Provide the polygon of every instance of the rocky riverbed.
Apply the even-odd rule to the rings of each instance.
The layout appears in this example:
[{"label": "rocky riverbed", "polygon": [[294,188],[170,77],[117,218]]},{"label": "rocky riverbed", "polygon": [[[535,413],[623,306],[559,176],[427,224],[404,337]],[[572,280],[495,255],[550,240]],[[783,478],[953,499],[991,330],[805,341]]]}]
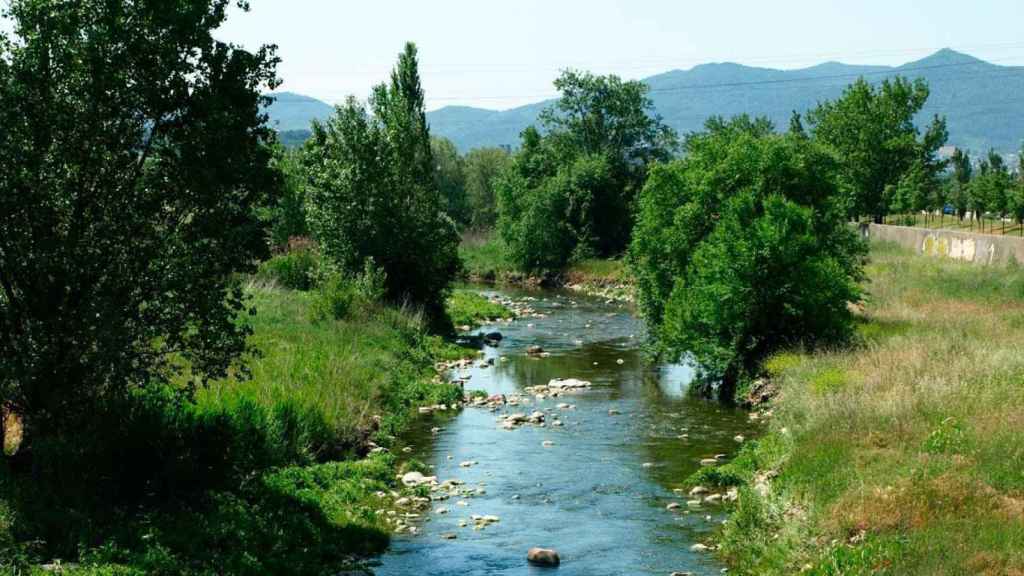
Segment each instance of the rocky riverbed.
[{"label": "rocky riverbed", "polygon": [[403,474],[402,482],[417,494],[399,501],[400,528],[391,550],[375,569],[378,575],[491,575],[532,574],[558,563],[558,574],[615,575],[719,574],[722,568],[714,559],[707,541],[735,493],[685,488],[685,479],[703,465],[729,459],[744,440],[757,434],[757,425],[746,414],[687,397],[684,392],[692,371],[680,365],[649,367],[641,359],[642,325],[626,307],[606,299],[590,298],[569,291],[527,292],[491,293],[518,308],[519,320],[480,327],[473,334],[501,333],[501,339],[487,338],[480,359],[453,366],[450,377],[462,381],[468,394],[463,409],[425,410],[419,425],[405,439],[404,456],[427,463],[428,471]]}]

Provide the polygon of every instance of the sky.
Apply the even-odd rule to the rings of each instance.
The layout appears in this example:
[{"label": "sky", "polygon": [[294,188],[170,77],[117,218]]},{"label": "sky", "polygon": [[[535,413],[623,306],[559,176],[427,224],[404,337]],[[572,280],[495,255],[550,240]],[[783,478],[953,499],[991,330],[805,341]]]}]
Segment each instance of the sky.
[{"label": "sky", "polygon": [[279,45],[281,89],[301,93],[335,104],[350,95],[365,99],[373,85],[386,79],[405,41],[415,41],[420,49],[421,71],[429,109],[458,104],[502,110],[555,96],[551,81],[567,66],[634,80],[674,69],[687,69],[701,63],[727,61],[789,70],[833,60],[854,64],[904,64],[947,46],[1002,65],[1024,65],[1024,0],[403,0],[250,0],[251,12],[235,11],[216,36],[251,49],[267,43]]}]

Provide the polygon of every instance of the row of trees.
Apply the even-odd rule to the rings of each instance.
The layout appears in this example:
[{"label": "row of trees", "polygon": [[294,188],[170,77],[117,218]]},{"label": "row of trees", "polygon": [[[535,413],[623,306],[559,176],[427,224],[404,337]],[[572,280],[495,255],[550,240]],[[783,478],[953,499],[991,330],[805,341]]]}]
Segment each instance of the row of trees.
[{"label": "row of trees", "polygon": [[432,137],[431,145],[436,165],[436,180],[445,202],[447,214],[463,229],[487,230],[494,227],[497,220],[497,202],[495,188],[497,177],[507,168],[512,154],[507,149],[498,147],[477,148],[464,155],[460,155],[454,144],[446,138]]},{"label": "row of trees", "polygon": [[1021,163],[1014,174],[1001,154],[991,151],[975,165],[968,152],[957,149],[949,160],[949,169],[941,179],[921,182],[914,182],[908,179],[890,190],[893,213],[908,215],[908,224],[916,221],[912,214],[925,212],[927,218],[934,218],[937,212],[940,223],[947,211],[953,212],[959,220],[969,219],[972,227],[977,220],[982,227],[985,215],[989,215],[1005,224],[1005,219],[1011,219],[1018,223],[1024,223],[1024,150],[1022,150]]},{"label": "row of trees", "polygon": [[859,301],[865,248],[846,223],[864,217],[880,222],[911,191],[932,190],[942,179],[945,167],[936,154],[948,139],[944,118],[934,117],[922,133],[914,121],[930,95],[926,83],[897,78],[874,85],[859,79],[838,100],[821,103],[804,118],[795,112],[787,134],[779,134],[768,119],[710,118],[703,131],[685,136],[681,149],[676,136],[654,112],[643,84],[567,71],[556,83],[564,96],[542,114],[540,127],[524,130],[520,148],[498,181],[498,229],[515,263],[526,272],[557,270],[576,259],[627,254],[639,287],[640,306],[659,349],[673,357],[691,356],[703,370],[703,390],[730,400],[738,383],[756,373],[760,360],[784,346],[833,344],[851,337],[853,325],[849,304]]}]

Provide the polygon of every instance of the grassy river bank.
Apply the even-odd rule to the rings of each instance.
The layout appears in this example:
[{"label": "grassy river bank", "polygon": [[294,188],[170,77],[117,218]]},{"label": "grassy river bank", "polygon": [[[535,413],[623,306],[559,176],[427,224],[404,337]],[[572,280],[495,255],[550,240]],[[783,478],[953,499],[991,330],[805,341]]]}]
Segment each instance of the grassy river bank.
[{"label": "grassy river bank", "polygon": [[739,503],[720,533],[718,553],[741,574],[892,575],[1024,574],[1024,351],[1024,271],[1017,268],[980,267],[917,256],[891,245],[872,246],[868,293],[859,328],[862,342],[849,349],[809,354],[797,352],[777,355],[765,365],[778,394],[766,410],[770,417],[770,434],[748,445],[733,463],[699,473],[692,483],[740,485]]},{"label": "grassy river bank", "polygon": [[[129,411],[112,407],[109,417],[91,433],[89,445],[69,459],[65,447],[34,447],[33,465],[58,466],[62,486],[36,486],[30,473],[13,474],[0,460],[0,573],[102,575],[295,574],[336,573],[386,549],[391,532],[402,529],[403,520],[392,512],[397,498],[416,495],[396,482],[396,474],[407,471],[387,449],[423,406],[460,403],[462,390],[440,378],[435,365],[474,353],[427,334],[419,313],[372,304],[356,305],[342,320],[314,315],[316,292],[292,290],[257,281],[247,288],[259,312],[251,320],[257,356],[250,361],[251,378],[218,383],[197,392],[195,405],[166,398],[140,398]],[[449,302],[449,314],[465,324],[508,312],[476,294],[457,292]],[[65,456],[59,463],[48,458],[50,448]]]}]

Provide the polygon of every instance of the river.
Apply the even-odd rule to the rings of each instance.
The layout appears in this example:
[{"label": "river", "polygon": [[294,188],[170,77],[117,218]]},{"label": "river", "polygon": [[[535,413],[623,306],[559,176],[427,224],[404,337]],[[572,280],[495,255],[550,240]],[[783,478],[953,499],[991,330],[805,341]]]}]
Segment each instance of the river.
[{"label": "river", "polygon": [[[685,390],[693,371],[682,365],[653,367],[644,361],[641,349],[645,327],[625,306],[561,291],[502,291],[502,295],[525,301],[544,317],[518,319],[514,323],[484,326],[479,332],[500,331],[505,337],[498,348],[486,348],[484,359],[494,358],[494,367],[468,369],[466,389],[484,390],[489,394],[514,394],[559,377],[592,381],[593,388],[498,411],[469,407],[454,415],[438,414],[423,417],[404,440],[414,457],[430,465],[440,481],[456,478],[478,494],[433,503],[416,535],[398,535],[375,571],[378,576],[459,576],[544,574],[607,576],[620,575],[719,574],[722,568],[708,553],[690,552],[692,544],[705,541],[725,514],[717,505],[687,506],[688,497],[674,492],[700,465],[700,460],[720,454],[735,455],[739,445],[734,437],[756,433],[744,412],[688,397]],[[502,429],[500,419],[504,413],[545,411],[548,425]],[[556,570],[527,566],[526,551],[535,546],[557,549],[562,565]],[[473,515],[495,515],[501,520],[475,531]],[[525,351],[532,345],[541,345],[550,356],[530,358]],[[682,505],[678,510],[666,510],[672,501]],[[557,415],[564,426],[550,425]],[[558,409],[564,402],[575,408]]]}]

